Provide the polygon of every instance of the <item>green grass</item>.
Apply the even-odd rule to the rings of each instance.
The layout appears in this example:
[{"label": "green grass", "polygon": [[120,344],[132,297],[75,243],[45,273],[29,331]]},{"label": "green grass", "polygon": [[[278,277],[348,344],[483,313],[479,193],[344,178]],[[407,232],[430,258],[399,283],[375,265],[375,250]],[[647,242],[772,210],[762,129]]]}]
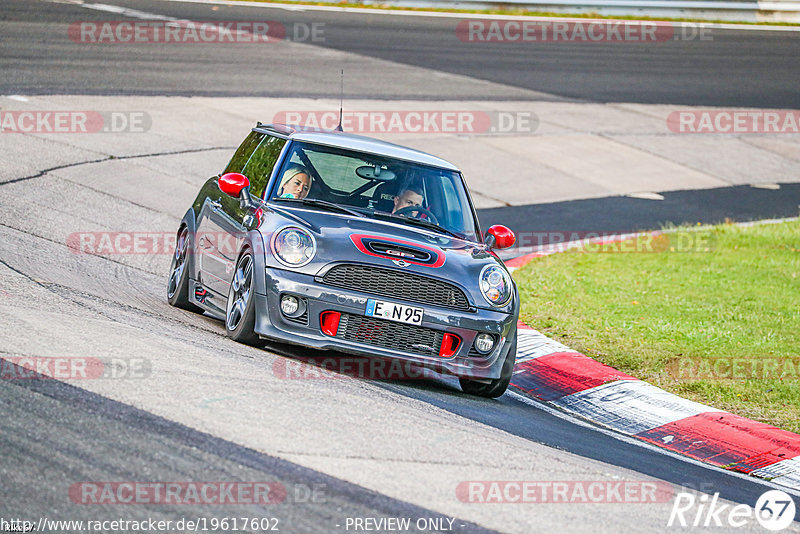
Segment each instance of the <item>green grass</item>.
[{"label": "green grass", "polygon": [[[637,253],[572,251],[537,259],[515,273],[522,301],[521,318],[533,327],[591,357],[678,395],[791,431],[800,432],[800,221],[744,227],[722,225],[700,229],[680,228],[669,232],[670,245],[655,248],[663,252]],[[738,358],[745,365],[779,362],[779,371],[765,374],[740,365],[732,377],[724,372],[734,367],[718,367],[724,373],[712,379],[679,371],[686,362],[696,365],[720,363],[731,364]],[[687,252],[699,235],[707,240],[698,250]]]},{"label": "green grass", "polygon": [[789,22],[754,22],[721,20],[710,20],[691,18],[652,17],[635,15],[601,15],[595,12],[570,14],[564,13],[530,11],[523,9],[466,9],[444,8],[409,7],[386,4],[367,4],[346,1],[336,2],[328,2],[308,0],[232,0],[236,1],[252,1],[264,3],[292,4],[357,8],[371,9],[453,13],[501,15],[510,16],[525,16],[559,18],[583,18],[617,20],[640,20],[678,22],[690,22],[714,24],[737,24],[771,26],[797,26],[797,23]]}]

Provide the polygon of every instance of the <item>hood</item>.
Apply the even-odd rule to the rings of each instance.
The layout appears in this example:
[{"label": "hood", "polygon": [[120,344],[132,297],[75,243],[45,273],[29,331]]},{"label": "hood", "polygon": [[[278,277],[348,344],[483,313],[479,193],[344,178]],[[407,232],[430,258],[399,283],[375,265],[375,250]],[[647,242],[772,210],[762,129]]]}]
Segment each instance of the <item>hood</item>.
[{"label": "hood", "polygon": [[311,232],[316,241],[317,251],[313,261],[297,270],[315,276],[323,272],[333,263],[349,263],[372,264],[377,266],[445,280],[462,288],[473,306],[498,310],[505,309],[490,306],[484,299],[477,285],[482,269],[489,264],[504,266],[494,253],[486,250],[484,245],[456,238],[397,222],[322,211],[312,207],[271,205],[266,212],[259,230],[263,235],[266,248],[266,262],[269,267],[285,268],[274,258],[270,244],[272,235],[287,226],[300,226]]}]

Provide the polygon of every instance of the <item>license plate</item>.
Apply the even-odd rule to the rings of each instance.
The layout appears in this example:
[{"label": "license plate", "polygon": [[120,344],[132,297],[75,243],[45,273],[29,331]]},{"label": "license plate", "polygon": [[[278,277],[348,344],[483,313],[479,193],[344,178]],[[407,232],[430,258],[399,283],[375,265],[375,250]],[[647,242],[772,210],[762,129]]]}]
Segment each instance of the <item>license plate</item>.
[{"label": "license plate", "polygon": [[367,300],[366,315],[409,324],[420,325],[423,319],[424,309],[372,299]]}]

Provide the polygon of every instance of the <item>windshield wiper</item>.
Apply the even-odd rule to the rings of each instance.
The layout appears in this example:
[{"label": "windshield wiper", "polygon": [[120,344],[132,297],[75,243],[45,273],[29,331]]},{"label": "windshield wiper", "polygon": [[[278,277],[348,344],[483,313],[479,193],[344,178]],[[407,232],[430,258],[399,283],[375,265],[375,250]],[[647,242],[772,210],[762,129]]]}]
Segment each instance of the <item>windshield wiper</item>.
[{"label": "windshield wiper", "polygon": [[407,217],[376,211],[373,215],[389,218],[407,223],[434,230],[437,230],[450,236],[460,239],[465,239],[465,237],[432,222],[420,219]]},{"label": "windshield wiper", "polygon": [[278,198],[274,198],[273,201],[289,202],[300,203],[300,204],[324,208],[332,211],[336,211],[359,217],[365,217],[364,214],[354,210],[349,209],[343,206],[323,200],[314,199]]}]

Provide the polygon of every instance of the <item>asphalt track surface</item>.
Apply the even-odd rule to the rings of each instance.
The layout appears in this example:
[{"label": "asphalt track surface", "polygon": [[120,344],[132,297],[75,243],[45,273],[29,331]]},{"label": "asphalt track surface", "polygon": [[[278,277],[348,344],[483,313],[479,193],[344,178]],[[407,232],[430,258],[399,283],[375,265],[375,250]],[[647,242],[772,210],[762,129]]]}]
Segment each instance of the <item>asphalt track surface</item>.
[{"label": "asphalt track surface", "polygon": [[800,186],[796,184],[781,184],[779,190],[758,189],[747,186],[736,186],[703,190],[664,192],[662,201],[655,202],[648,200],[620,196],[478,210],[482,227],[486,228],[494,224],[502,224],[535,232],[541,237],[541,244],[549,243],[546,232],[556,230],[562,233],[571,232],[595,232],[601,227],[603,233],[625,233],[657,229],[672,225],[717,224],[730,220],[739,222],[766,219],[796,217],[800,211]]},{"label": "asphalt track surface", "polygon": [[[200,21],[265,20],[281,22],[291,36],[296,25],[323,24],[322,40],[289,49],[249,45],[181,47],[144,44],[90,45],[70,42],[63,27],[77,21],[127,20],[118,14],[88,9],[66,3],[47,3],[40,1],[4,0],[0,14],[3,26],[0,93],[138,94],[181,95],[339,96],[339,68],[346,70],[345,94],[352,98],[398,98],[457,99],[461,98],[528,99],[534,91],[542,99],[564,99],[595,102],[621,102],[775,108],[800,108],[800,33],[741,30],[711,31],[710,40],[670,40],[666,42],[582,43],[485,43],[461,42],[455,31],[461,18],[411,17],[381,14],[354,16],[348,13],[273,9],[266,10],[240,6],[167,3],[156,0],[114,0],[113,6],[125,6],[145,12]],[[431,70],[431,77],[400,84],[381,84],[389,69],[363,73],[354,65],[317,61],[307,46],[329,51],[340,51]],[[486,88],[439,83],[436,73],[450,73],[506,86]]]},{"label": "asphalt track surface", "polygon": [[[0,389],[0,402],[3,406],[4,463],[17,466],[4,472],[3,514],[4,518],[41,516],[56,519],[64,509],[64,491],[56,491],[54,481],[81,472],[91,472],[108,480],[143,480],[147,473],[156,472],[162,481],[265,481],[281,484],[286,490],[284,506],[265,507],[246,505],[235,508],[238,517],[276,517],[279,526],[293,532],[322,532],[336,529],[344,517],[420,517],[443,518],[441,514],[399,501],[283,460],[257,452],[54,380],[34,379],[20,383],[20,387]],[[164,505],[124,516],[131,520],[141,517],[167,520],[182,517],[223,517],[231,515],[224,505]],[[492,532],[465,521],[459,521],[460,530],[467,532]],[[27,420],[37,420],[33,441],[19,423]],[[98,514],[93,509],[88,518],[115,517],[111,511]],[[108,461],[112,457],[126,457],[124,462]],[[98,434],[105,436],[104,440],[92,439]]]},{"label": "asphalt track surface", "polygon": [[[752,505],[769,485],[659,452],[557,414],[509,394],[495,401],[468,398],[451,378],[408,382],[328,381],[291,383],[269,380],[269,369],[282,358],[309,355],[291,346],[257,350],[227,341],[221,323],[168,307],[163,296],[166,263],[163,258],[145,268],[95,256],[77,257],[48,235],[41,210],[57,205],[59,215],[86,221],[107,220],[124,214],[141,220],[164,216],[157,191],[148,202],[136,204],[115,192],[98,192],[62,179],[44,176],[0,185],[3,218],[0,227],[3,323],[0,359],[22,354],[55,355],[93,350],[103,354],[146,354],[166,374],[146,380],[86,385],[45,380],[0,381],[0,517],[116,519],[242,516],[279,518],[286,532],[339,532],[346,517],[455,517],[456,531],[574,532],[665,531],[670,507],[510,505],[492,510],[455,504],[453,481],[480,476],[495,480],[593,480],[601,477],[660,480]],[[64,34],[52,30],[74,20],[120,18],[68,4],[12,1],[2,4],[2,93],[190,94],[200,87],[208,94],[252,94],[264,72],[240,68],[254,58],[248,48],[236,62],[211,48],[175,59],[173,50],[71,51],[58,44]],[[76,481],[265,480],[283,483],[290,492],[320,483],[326,497],[317,503],[295,497],[281,507],[217,508],[206,506],[81,506],[69,501],[66,490]],[[711,76],[699,69],[681,97],[688,102],[726,104],[726,98],[754,107],[757,91],[745,81],[740,93],[720,81],[742,69],[758,68],[776,56],[760,93],[770,105],[790,106],[797,89],[784,75],[796,60],[796,37],[744,32],[737,38],[714,40],[715,46],[735,48],[745,42],[761,52],[759,66],[720,52],[719,61],[732,61]],[[441,20],[393,20],[388,31],[382,18],[325,15],[328,24],[349,29],[367,28],[365,41],[347,45],[368,53],[409,58],[468,76],[496,67],[518,82],[506,96],[511,98],[524,79],[511,53],[504,68],[490,50],[472,57],[470,66],[430,53]],[[248,16],[238,7],[212,13],[192,4],[135,2],[138,9],[190,18],[214,20]],[[632,48],[624,69],[640,95],[658,101],[658,84],[635,73],[636,51]],[[398,86],[362,94],[377,97],[418,96],[422,91],[443,98],[434,85],[426,89]],[[569,98],[606,98],[603,83],[586,76],[578,94],[558,93]],[[305,93],[330,96],[328,84],[311,78]],[[273,19],[305,17],[319,21],[320,14],[274,11]],[[556,74],[534,82],[536,92],[558,84]],[[462,86],[463,96],[480,97],[481,84]],[[678,52],[663,55],[678,69]],[[380,33],[387,34],[384,45],[374,43]],[[219,82],[235,74],[236,84]],[[159,86],[147,74],[158,72]],[[621,66],[617,56],[606,60]]]}]

